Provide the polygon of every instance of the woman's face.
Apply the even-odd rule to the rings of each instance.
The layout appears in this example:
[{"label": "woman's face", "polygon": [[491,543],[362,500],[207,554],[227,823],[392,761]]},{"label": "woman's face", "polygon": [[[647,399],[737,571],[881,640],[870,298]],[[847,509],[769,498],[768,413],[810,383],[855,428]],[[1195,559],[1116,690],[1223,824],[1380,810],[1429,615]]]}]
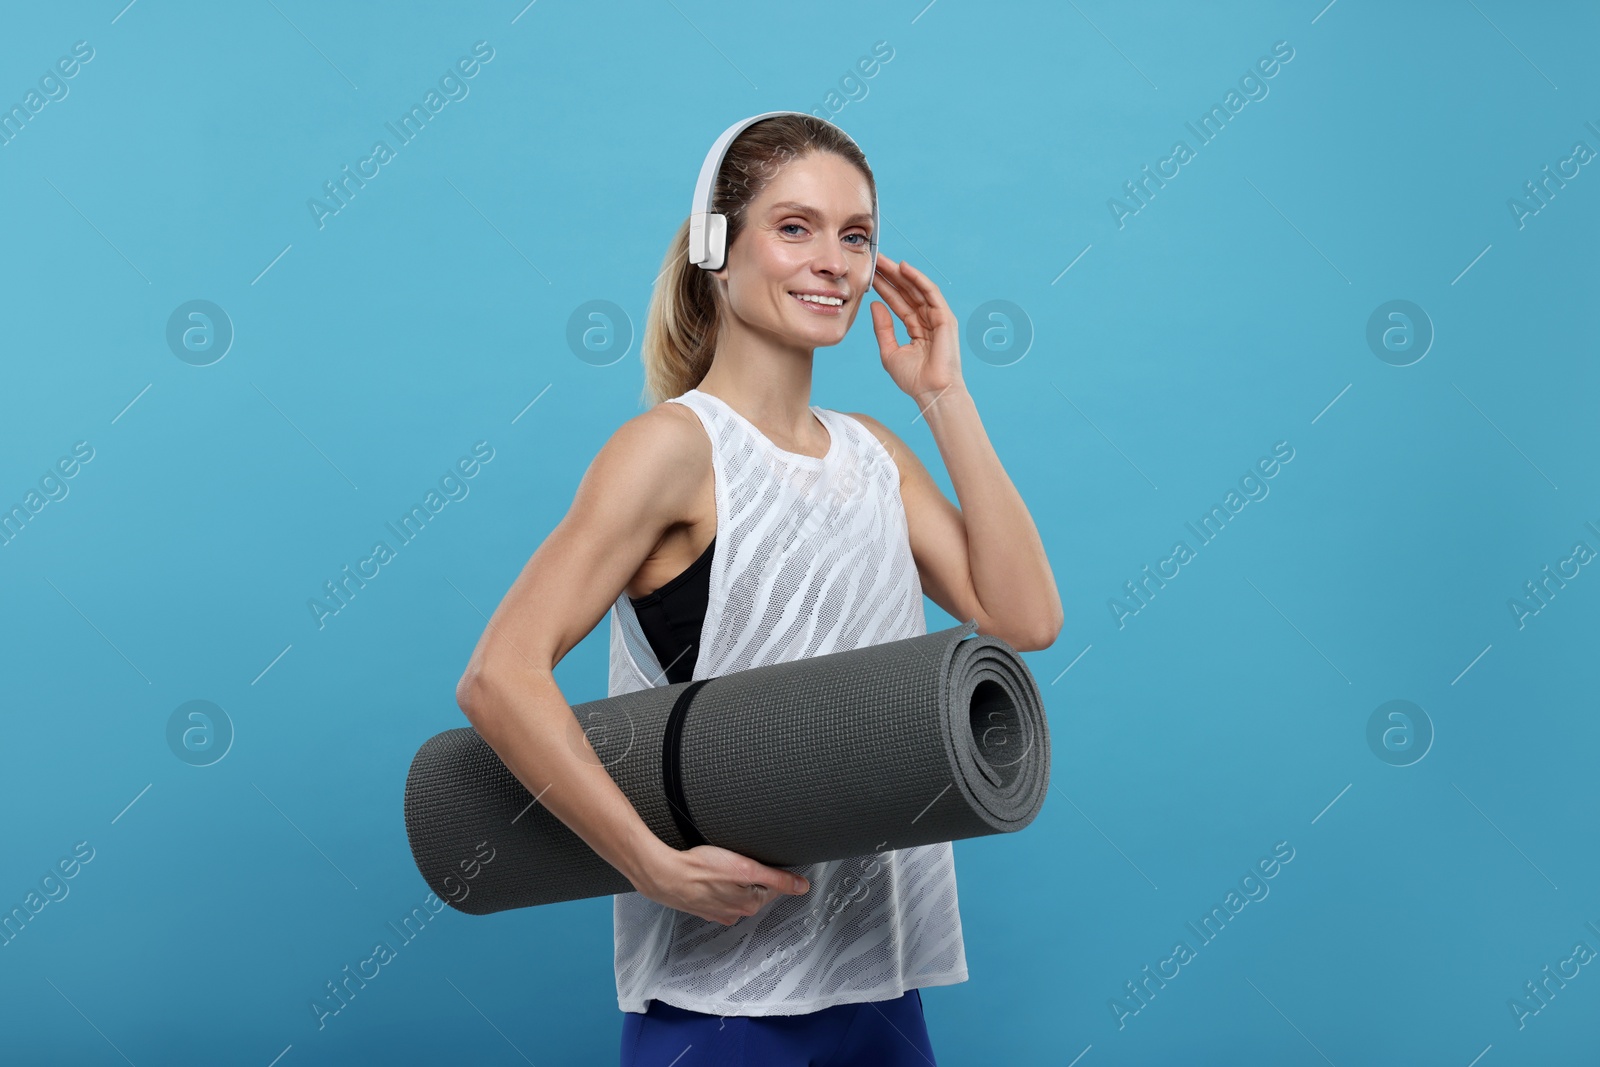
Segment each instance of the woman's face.
[{"label": "woman's face", "polygon": [[[728,249],[726,266],[713,274],[727,283],[727,297],[733,316],[747,327],[808,349],[840,343],[868,293],[871,262],[872,197],[865,175],[843,158],[830,152],[814,152],[785,164],[750,205],[744,227]],[[841,298],[840,304],[803,302],[796,293],[826,294]]]}]

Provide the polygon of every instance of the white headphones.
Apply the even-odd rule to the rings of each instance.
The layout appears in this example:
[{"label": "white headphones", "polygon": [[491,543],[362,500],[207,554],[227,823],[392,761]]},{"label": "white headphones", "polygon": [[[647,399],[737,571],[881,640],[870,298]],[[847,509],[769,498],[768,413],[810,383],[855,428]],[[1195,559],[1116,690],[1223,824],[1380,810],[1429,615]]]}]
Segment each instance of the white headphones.
[{"label": "white headphones", "polygon": [[[737,122],[725,130],[715,142],[704,160],[696,185],[690,218],[688,262],[709,271],[721,269],[725,261],[727,238],[727,216],[711,210],[715,182],[728,148],[742,131],[758,121],[780,115],[806,115],[795,111],[773,111],[755,115]],[[869,238],[870,265],[864,292],[869,292],[874,277],[879,241],[879,215],[876,191],[873,191],[872,228]],[[841,129],[841,133],[855,145],[855,140]]]}]

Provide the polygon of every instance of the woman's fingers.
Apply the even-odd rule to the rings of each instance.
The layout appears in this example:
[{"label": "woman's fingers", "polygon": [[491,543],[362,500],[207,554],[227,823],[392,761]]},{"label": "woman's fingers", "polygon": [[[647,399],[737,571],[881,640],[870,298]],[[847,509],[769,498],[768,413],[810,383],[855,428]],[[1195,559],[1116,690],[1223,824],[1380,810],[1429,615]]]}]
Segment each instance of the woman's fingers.
[{"label": "woman's fingers", "polygon": [[880,295],[905,324],[912,341],[926,337],[942,305],[931,305],[922,295],[910,272],[915,269],[908,266],[895,265],[892,261],[880,260],[880,270],[874,286],[881,280],[885,284],[879,288]]},{"label": "woman's fingers", "polygon": [[673,900],[660,901],[710,921],[731,925],[743,918],[757,913],[778,896],[787,893],[802,894],[810,891],[810,882],[802,875],[771,867],[718,846],[700,845],[683,853],[690,868],[687,889]]},{"label": "woman's fingers", "polygon": [[889,279],[909,304],[920,307],[932,303],[928,289],[933,285],[925,276],[904,261],[889,261]]},{"label": "woman's fingers", "polygon": [[874,279],[874,285],[887,301],[892,295],[898,302],[895,308],[897,314],[903,314],[916,304],[911,284],[894,261],[880,258],[878,271]]},{"label": "woman's fingers", "polygon": [[[921,310],[907,301],[902,291],[891,286],[880,289],[880,295],[887,306],[901,319],[912,341],[926,334]],[[878,318],[874,315],[875,331],[882,342],[898,348],[898,342],[893,339],[893,325],[891,320],[883,327],[877,326]]]},{"label": "woman's fingers", "polygon": [[893,262],[880,259],[880,269],[874,280],[873,285],[885,302],[904,320],[911,312],[911,306],[902,289],[882,266]]},{"label": "woman's fingers", "polygon": [[809,885],[805,877],[775,868],[765,868],[754,872],[754,878],[759,880],[754,883],[753,888],[768,892],[799,894],[809,890]]},{"label": "woman's fingers", "polygon": [[936,284],[921,271],[907,264],[903,264],[900,276],[906,279],[909,284],[903,287],[918,295],[925,319],[930,326],[946,321],[954,321],[954,315],[949,308]]},{"label": "woman's fingers", "polygon": [[929,304],[937,304],[941,299],[938,289],[926,275],[916,268],[903,261],[900,265],[901,273],[910,283],[909,289],[921,302]]},{"label": "woman's fingers", "polygon": [[874,333],[882,352],[893,352],[899,348],[899,342],[896,337],[893,319],[886,308],[880,316],[877,309],[882,305],[875,302],[871,306]]}]

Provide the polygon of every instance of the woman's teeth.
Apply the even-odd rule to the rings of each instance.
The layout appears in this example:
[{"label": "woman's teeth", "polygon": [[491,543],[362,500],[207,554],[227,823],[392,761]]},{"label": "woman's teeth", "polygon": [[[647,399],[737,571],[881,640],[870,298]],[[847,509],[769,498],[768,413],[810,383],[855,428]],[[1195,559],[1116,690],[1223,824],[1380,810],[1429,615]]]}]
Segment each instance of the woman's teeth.
[{"label": "woman's teeth", "polygon": [[795,296],[801,300],[807,302],[820,304],[826,306],[842,306],[842,299],[834,297],[817,296],[806,294],[790,294]]}]

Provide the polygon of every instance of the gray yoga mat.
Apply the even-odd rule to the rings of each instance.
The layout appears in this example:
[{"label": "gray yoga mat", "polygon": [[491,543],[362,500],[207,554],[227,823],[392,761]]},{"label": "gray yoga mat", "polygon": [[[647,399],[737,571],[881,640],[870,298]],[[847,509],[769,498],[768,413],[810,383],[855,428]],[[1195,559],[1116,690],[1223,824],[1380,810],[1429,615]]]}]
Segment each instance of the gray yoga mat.
[{"label": "gray yoga mat", "polygon": [[[653,833],[680,850],[705,841],[779,868],[1024,829],[1041,809],[1049,782],[1050,748],[1045,711],[1036,682],[1014,648],[968,623],[916,637],[639,691],[572,706],[596,755]],[[419,870],[438,896],[462,912],[475,914],[634,891],[632,884],[529,793],[472,727],[447,730],[425,741],[409,767],[403,808],[409,842]]]}]

